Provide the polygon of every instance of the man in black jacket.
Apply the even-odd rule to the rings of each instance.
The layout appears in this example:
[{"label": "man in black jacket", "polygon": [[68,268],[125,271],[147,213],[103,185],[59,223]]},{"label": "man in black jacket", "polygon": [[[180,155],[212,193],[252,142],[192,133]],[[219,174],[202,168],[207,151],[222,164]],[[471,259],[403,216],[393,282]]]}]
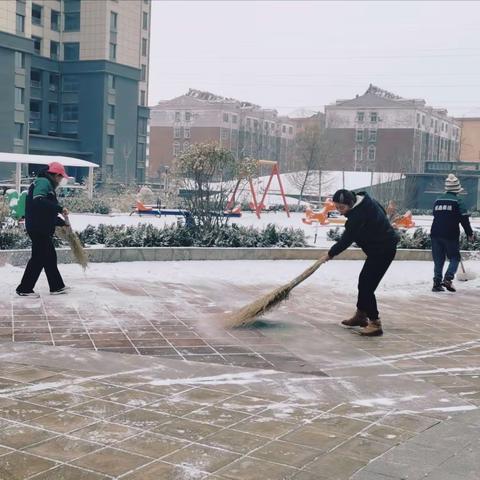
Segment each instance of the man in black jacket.
[{"label": "man in black jacket", "polygon": [[354,242],[363,250],[367,257],[359,277],[357,310],[352,318],[341,322],[345,327],[363,327],[360,333],[366,336],[378,336],[383,334],[382,327],[376,302],[375,291],[396,255],[396,249],[399,237],[391,225],[382,206],[365,192],[356,193],[343,189],[338,191],[333,195],[333,200],[339,212],[347,218],[344,232],[338,242],[332,246],[325,258],[329,260],[340,254]]},{"label": "man in black jacket", "polygon": [[34,182],[30,185],[26,200],[25,223],[27,232],[32,242],[32,255],[26,267],[22,280],[16,291],[19,296],[39,298],[33,290],[43,268],[45,270],[51,294],[58,294],[65,293],[67,289],[57,267],[57,257],[53,241],[53,237],[56,226],[66,226],[65,221],[60,218],[59,214],[68,214],[68,210],[59,205],[56,195],[55,190],[68,177],[63,166],[57,162],[52,162],[47,169],[40,172]]}]

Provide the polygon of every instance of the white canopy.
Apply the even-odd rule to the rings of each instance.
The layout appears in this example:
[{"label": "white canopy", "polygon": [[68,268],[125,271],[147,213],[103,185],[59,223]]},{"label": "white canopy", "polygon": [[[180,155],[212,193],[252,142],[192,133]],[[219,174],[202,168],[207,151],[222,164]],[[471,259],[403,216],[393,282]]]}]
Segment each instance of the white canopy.
[{"label": "white canopy", "polygon": [[46,165],[52,162],[58,162],[67,167],[81,167],[92,168],[99,167],[95,163],[84,160],[71,157],[60,156],[44,155],[21,154],[0,152],[0,163],[30,164],[39,164]]},{"label": "white canopy", "polygon": [[92,198],[93,194],[93,169],[100,165],[84,160],[71,157],[47,155],[40,155],[24,154],[0,152],[0,163],[11,163],[16,164],[16,173],[15,184],[17,191],[20,191],[21,185],[21,164],[36,164],[47,165],[52,162],[58,162],[67,167],[83,167],[88,168],[89,174],[88,172],[87,190],[89,198]]}]

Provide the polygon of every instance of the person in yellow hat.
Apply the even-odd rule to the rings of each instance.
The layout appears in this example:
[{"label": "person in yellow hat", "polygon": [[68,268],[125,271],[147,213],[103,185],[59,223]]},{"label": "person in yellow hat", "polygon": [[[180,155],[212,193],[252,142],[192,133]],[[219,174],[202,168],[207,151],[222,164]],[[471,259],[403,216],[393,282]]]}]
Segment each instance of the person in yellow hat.
[{"label": "person in yellow hat", "polygon": [[48,167],[40,172],[35,180],[30,186],[27,194],[25,216],[25,226],[32,243],[32,253],[21,281],[16,290],[17,296],[39,298],[38,294],[34,292],[34,288],[43,269],[45,271],[51,294],[58,294],[65,293],[68,288],[64,283],[57,266],[57,257],[53,241],[53,237],[56,226],[66,226],[66,222],[58,214],[68,214],[68,210],[59,204],[55,191],[58,186],[67,182],[68,176],[63,165],[58,162],[51,162]]},{"label": "person in yellow hat", "polygon": [[[445,181],[445,193],[435,201],[433,208],[433,214],[434,218],[431,229],[432,255],[434,263],[434,275],[432,292],[440,292],[446,289],[451,292],[456,292],[453,282],[461,258],[459,241],[460,233],[459,224],[461,224],[466,234],[470,241],[474,240],[473,231],[469,219],[469,214],[462,201],[458,195],[463,191],[459,179],[453,174],[449,174]],[[449,264],[444,277],[443,270],[446,258],[449,258]]]}]

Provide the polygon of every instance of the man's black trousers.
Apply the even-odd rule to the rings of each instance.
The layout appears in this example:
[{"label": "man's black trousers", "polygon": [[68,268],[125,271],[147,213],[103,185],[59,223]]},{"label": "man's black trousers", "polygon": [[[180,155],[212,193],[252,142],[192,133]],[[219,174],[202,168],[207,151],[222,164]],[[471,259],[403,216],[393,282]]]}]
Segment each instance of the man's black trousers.
[{"label": "man's black trousers", "polygon": [[57,267],[57,256],[53,242],[53,236],[44,233],[28,232],[32,242],[32,255],[27,265],[21,282],[17,289],[18,292],[29,293],[33,291],[36,283],[43,269],[45,270],[49,286],[51,292],[57,291],[65,286]]},{"label": "man's black trousers", "polygon": [[369,253],[366,260],[359,277],[357,308],[363,312],[365,312],[369,319],[374,320],[379,319],[379,314],[375,295],[375,291],[396,255],[396,245],[380,249]]}]

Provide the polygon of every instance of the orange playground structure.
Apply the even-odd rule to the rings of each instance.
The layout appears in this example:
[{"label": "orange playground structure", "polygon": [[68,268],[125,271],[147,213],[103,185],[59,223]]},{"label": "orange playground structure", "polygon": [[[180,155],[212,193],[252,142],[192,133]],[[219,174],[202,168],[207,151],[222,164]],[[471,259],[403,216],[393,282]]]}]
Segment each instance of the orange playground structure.
[{"label": "orange playground structure", "polygon": [[340,216],[337,211],[335,205],[331,199],[327,199],[323,205],[322,211],[315,212],[310,206],[306,208],[305,213],[305,218],[302,218],[302,222],[306,224],[310,225],[317,222],[321,225],[339,224],[342,225],[345,223],[346,219]]}]

